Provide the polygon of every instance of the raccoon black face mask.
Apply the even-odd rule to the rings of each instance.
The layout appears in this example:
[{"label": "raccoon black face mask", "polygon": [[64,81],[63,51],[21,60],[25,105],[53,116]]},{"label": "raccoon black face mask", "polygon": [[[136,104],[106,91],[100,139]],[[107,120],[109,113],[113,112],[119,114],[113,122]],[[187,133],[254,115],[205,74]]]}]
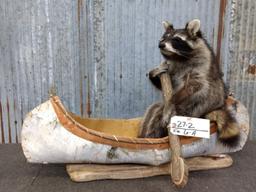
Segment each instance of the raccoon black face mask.
[{"label": "raccoon black face mask", "polygon": [[196,51],[199,47],[200,41],[202,41],[202,35],[200,29],[200,22],[197,18],[188,23],[184,29],[175,29],[172,27],[174,26],[169,23],[165,21],[163,23],[165,30],[166,30],[159,42],[159,47],[162,54],[166,59],[187,59],[195,54]]},{"label": "raccoon black face mask", "polygon": [[[161,53],[166,60],[168,64],[167,68],[171,78],[173,89],[173,95],[172,100],[173,114],[184,116],[197,117],[203,117],[208,113],[217,109],[221,109],[224,111],[221,126],[218,126],[219,140],[228,145],[232,146],[238,141],[240,132],[237,124],[231,113],[225,104],[225,99],[227,95],[222,77],[222,73],[216,60],[213,52],[205,39],[204,39],[200,30],[200,22],[198,19],[194,19],[186,24],[185,29],[174,29],[173,25],[165,21],[163,23],[165,31],[159,43],[159,48]],[[156,103],[149,107],[144,116],[141,126],[140,137],[161,137],[167,135],[166,128],[168,122],[163,116],[163,103]],[[157,68],[150,71],[149,76],[150,80],[157,88],[161,89],[160,78],[156,75],[160,68]]]}]

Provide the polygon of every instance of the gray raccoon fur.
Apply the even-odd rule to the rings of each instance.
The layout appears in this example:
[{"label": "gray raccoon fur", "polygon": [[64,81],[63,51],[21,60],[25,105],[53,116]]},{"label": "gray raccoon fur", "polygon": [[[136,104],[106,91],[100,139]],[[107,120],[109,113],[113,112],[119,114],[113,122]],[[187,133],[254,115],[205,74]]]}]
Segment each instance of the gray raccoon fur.
[{"label": "gray raccoon fur", "polygon": [[[225,100],[227,95],[222,77],[222,73],[216,60],[212,50],[206,41],[202,36],[200,29],[200,20],[194,19],[186,24],[185,29],[174,29],[172,25],[167,22],[164,22],[165,32],[159,43],[160,52],[166,60],[166,64],[171,78],[173,89],[173,97],[172,101],[173,105],[173,114],[184,116],[197,117],[202,117],[213,110],[222,109],[226,112],[223,126],[218,128],[220,141],[231,146],[238,142],[239,134],[239,130],[235,121],[235,120],[225,107]],[[139,137],[162,137],[167,135],[166,127],[168,123],[163,118],[163,103],[156,103],[149,107],[144,116],[141,126]],[[157,88],[161,89],[160,79],[158,75],[155,75],[161,70],[161,66],[149,72],[149,77],[151,81]]]}]

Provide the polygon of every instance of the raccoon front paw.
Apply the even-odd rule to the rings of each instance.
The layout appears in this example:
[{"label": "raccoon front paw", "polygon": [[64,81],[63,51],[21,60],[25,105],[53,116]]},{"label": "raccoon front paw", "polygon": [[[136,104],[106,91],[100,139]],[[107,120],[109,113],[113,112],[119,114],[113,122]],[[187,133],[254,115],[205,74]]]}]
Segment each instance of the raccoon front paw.
[{"label": "raccoon front paw", "polygon": [[156,68],[152,69],[149,73],[149,77],[151,78],[154,78],[160,75],[161,73],[166,72],[166,70],[162,70],[158,68]]},{"label": "raccoon front paw", "polygon": [[162,62],[158,67],[153,69],[149,72],[149,76],[150,78],[154,78],[161,74],[162,73],[169,71],[168,70],[168,66],[166,62]]}]

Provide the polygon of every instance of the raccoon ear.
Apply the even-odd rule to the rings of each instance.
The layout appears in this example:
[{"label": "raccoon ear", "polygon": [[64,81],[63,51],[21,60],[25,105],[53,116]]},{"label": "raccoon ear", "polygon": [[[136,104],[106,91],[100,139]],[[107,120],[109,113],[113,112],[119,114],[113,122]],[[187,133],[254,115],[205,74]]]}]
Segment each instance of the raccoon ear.
[{"label": "raccoon ear", "polygon": [[171,24],[167,21],[163,21],[162,23],[166,31],[169,30],[173,30],[173,25]]},{"label": "raccoon ear", "polygon": [[191,20],[191,21],[187,23],[185,28],[191,35],[195,36],[196,34],[200,29],[200,20],[198,19],[195,19]]}]

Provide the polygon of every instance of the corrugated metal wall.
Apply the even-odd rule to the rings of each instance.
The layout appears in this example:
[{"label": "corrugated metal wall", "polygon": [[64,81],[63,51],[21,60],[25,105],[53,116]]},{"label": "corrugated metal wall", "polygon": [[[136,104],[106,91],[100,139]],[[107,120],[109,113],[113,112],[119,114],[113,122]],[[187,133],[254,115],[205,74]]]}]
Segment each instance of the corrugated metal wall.
[{"label": "corrugated metal wall", "polygon": [[[169,20],[177,27],[183,27],[188,20],[195,18],[200,18],[202,25],[202,30],[222,62],[226,80],[230,83],[238,98],[242,100],[248,107],[251,113],[251,119],[255,116],[256,83],[255,76],[255,52],[256,48],[255,1],[251,0],[240,1],[236,0],[232,1],[220,0],[216,1],[196,0],[105,0],[36,0],[26,0],[22,1],[13,0],[9,1],[0,1],[0,88],[0,143],[20,142],[19,135],[23,118],[27,112],[48,98],[48,91],[53,87],[69,109],[73,112],[87,116],[125,118],[134,117],[142,115],[148,105],[161,98],[159,93],[152,86],[147,77],[147,73],[150,69],[159,64],[162,59],[157,47],[158,41],[163,31],[161,24],[161,20]],[[251,138],[256,138],[256,130],[251,134]],[[254,128],[256,123],[254,119]]]},{"label": "corrugated metal wall", "polygon": [[222,54],[222,61],[226,80],[230,86],[230,90],[234,93],[235,97],[239,99],[247,108],[250,114],[250,121],[252,130],[250,134],[250,138],[256,140],[256,1],[254,0],[233,0],[228,2],[226,12],[227,10],[223,41]]}]

